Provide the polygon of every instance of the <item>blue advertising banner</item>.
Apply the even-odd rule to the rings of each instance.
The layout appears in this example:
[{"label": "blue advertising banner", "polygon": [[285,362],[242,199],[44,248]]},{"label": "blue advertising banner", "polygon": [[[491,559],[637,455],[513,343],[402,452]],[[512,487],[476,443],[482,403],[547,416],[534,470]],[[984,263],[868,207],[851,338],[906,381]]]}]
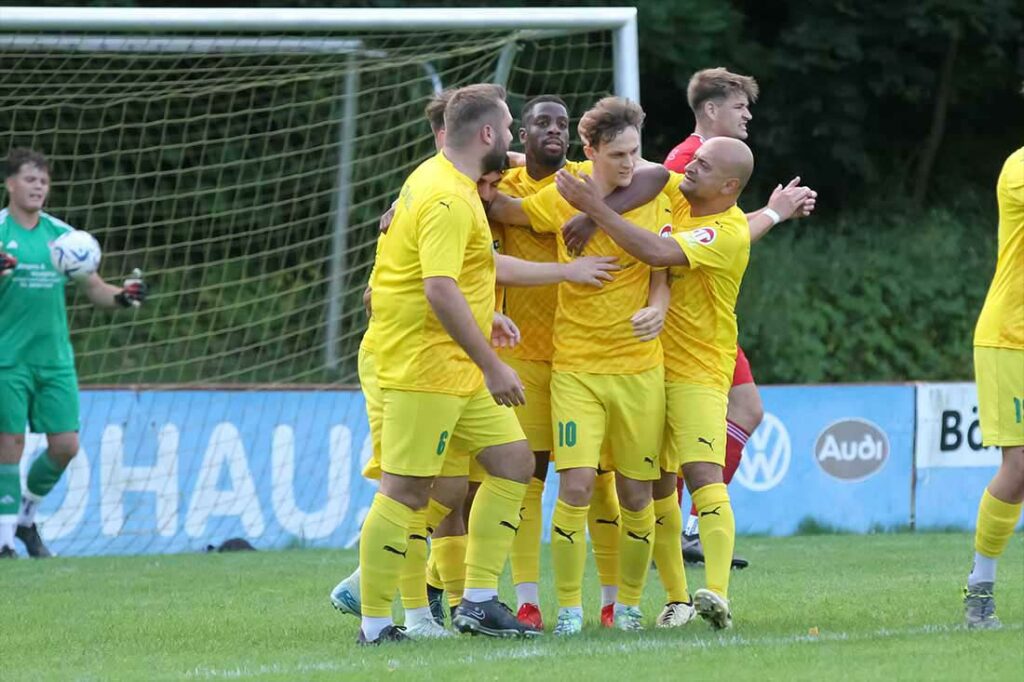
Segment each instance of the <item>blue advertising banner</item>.
[{"label": "blue advertising banner", "polygon": [[905,526],[910,523],[914,433],[914,390],[913,386],[862,385],[858,386],[818,386],[762,387],[761,392],[765,408],[765,419],[747,443],[741,465],[730,488],[739,534],[791,535],[805,520],[854,533]]},{"label": "blue advertising banner", "polygon": [[[43,536],[58,553],[68,555],[196,552],[232,537],[244,537],[261,549],[297,546],[352,547],[377,486],[359,474],[371,451],[363,399],[358,391],[169,391],[87,390],[82,392],[82,451],[39,510]],[[763,387],[766,419],[747,444],[743,462],[731,487],[739,533],[791,534],[806,520],[854,532],[903,526],[910,522],[914,434],[914,388],[910,386],[822,386],[818,387]],[[29,435],[22,473],[46,445],[43,436]],[[544,513],[549,519],[557,492],[557,478],[552,470],[544,496]]]}]

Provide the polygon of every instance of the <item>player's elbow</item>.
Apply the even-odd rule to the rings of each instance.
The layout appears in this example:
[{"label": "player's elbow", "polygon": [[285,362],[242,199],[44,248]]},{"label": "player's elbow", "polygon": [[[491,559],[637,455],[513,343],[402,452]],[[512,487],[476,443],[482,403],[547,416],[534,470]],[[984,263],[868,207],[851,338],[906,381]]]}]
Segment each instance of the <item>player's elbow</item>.
[{"label": "player's elbow", "polygon": [[452,289],[457,287],[453,279],[446,277],[429,277],[424,280],[424,290],[428,303],[435,309],[443,304],[451,298]]}]

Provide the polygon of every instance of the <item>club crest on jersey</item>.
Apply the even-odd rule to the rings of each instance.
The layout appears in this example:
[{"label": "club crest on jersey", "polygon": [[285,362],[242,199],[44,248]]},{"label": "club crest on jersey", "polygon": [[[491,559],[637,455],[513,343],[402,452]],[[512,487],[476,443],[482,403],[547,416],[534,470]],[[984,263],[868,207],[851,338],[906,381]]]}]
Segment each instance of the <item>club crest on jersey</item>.
[{"label": "club crest on jersey", "polygon": [[663,238],[667,238],[671,237],[672,233],[672,224],[666,224],[661,227],[659,232],[659,236]]},{"label": "club crest on jersey", "polygon": [[702,227],[687,233],[686,238],[688,242],[694,245],[709,245],[715,241],[717,237],[717,232],[715,228],[707,227]]}]

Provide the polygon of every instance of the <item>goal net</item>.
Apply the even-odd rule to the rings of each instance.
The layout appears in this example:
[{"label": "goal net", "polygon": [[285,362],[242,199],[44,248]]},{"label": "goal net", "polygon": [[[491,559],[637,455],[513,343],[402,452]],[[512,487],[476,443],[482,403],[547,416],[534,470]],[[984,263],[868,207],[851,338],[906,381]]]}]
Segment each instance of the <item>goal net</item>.
[{"label": "goal net", "polygon": [[[390,205],[407,173],[435,151],[423,108],[430,95],[441,88],[483,81],[506,83],[514,116],[527,98],[548,92],[563,96],[575,118],[597,98],[614,91],[612,31],[567,26],[559,30],[347,30],[231,32],[77,30],[72,24],[61,30],[0,31],[0,152],[23,145],[47,154],[53,171],[47,212],[94,235],[105,248],[100,273],[114,284],[139,267],[153,292],[137,312],[100,312],[69,288],[70,325],[81,385],[82,451],[40,510],[42,534],[61,554],[191,551],[238,535],[263,548],[298,544],[345,545],[353,541],[374,489],[358,476],[368,450],[363,402],[354,385],[357,349],[366,321],[360,298],[371,268],[379,215]],[[22,471],[46,444],[42,437],[30,434]]]}]

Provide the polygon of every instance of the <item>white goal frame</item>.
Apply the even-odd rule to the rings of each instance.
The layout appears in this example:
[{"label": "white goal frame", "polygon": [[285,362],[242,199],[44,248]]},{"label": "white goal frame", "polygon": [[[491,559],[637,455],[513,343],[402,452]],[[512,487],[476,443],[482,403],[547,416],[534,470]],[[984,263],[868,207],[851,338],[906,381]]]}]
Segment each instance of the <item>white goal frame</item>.
[{"label": "white goal frame", "polygon": [[[251,49],[262,41],[280,51],[331,51],[355,56],[363,49],[359,40],[312,38],[277,39],[225,37],[191,38],[151,35],[159,31],[225,32],[314,31],[427,31],[454,30],[467,31],[498,30],[521,31],[524,40],[607,29],[612,33],[614,93],[640,103],[637,12],[635,7],[532,8],[405,8],[383,9],[361,8],[209,8],[35,7],[0,7],[0,45],[75,51],[125,52],[140,51],[179,51],[213,52]],[[354,149],[358,72],[353,68],[348,70],[339,98],[341,103],[340,152],[328,284],[324,362],[330,370],[339,367],[338,342],[351,201],[351,174]],[[511,69],[516,46],[512,42],[500,53],[495,69],[494,82],[505,83]],[[435,91],[443,86],[431,64],[422,65]],[[16,31],[59,32],[52,35],[18,35]],[[128,34],[145,30],[146,36]]]}]

